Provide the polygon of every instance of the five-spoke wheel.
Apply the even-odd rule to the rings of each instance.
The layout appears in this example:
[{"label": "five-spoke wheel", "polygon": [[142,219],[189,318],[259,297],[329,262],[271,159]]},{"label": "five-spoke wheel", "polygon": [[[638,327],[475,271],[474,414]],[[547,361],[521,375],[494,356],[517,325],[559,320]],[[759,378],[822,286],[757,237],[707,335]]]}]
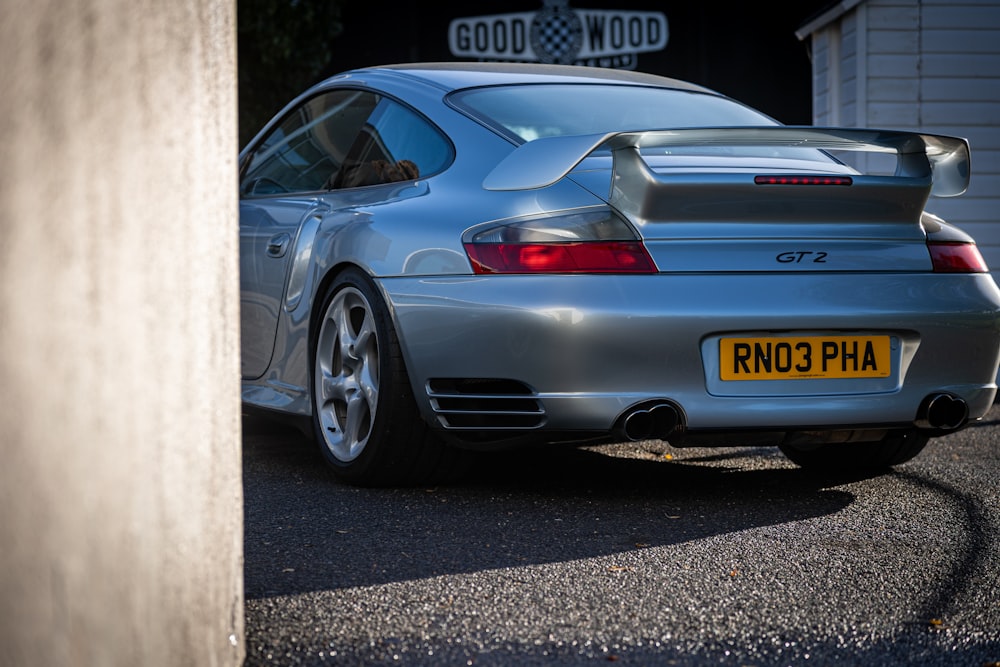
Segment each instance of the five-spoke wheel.
[{"label": "five-spoke wheel", "polygon": [[312,364],[313,425],[322,453],[339,477],[355,484],[380,485],[431,482],[448,471],[459,454],[443,444],[419,415],[388,309],[372,280],[360,270],[348,269],[337,276],[319,303],[319,316],[313,327]]}]

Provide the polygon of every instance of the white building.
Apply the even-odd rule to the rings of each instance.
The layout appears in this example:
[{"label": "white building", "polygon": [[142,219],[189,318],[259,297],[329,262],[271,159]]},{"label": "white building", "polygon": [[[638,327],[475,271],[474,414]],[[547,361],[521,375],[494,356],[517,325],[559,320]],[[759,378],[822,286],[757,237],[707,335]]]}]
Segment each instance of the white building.
[{"label": "white building", "polygon": [[1000,278],[1000,0],[839,0],[799,27],[795,35],[811,44],[813,79],[813,120],[816,125],[913,130],[966,137],[972,147],[972,172],[969,190],[958,198],[931,198],[926,209],[961,227],[976,238],[995,277]]}]

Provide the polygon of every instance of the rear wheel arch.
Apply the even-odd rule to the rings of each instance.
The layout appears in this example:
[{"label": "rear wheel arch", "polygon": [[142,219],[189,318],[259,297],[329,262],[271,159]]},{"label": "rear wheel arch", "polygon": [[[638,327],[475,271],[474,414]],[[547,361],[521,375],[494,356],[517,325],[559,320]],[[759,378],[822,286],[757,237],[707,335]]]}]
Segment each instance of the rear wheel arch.
[{"label": "rear wheel arch", "polygon": [[344,264],[326,275],[313,299],[309,341],[309,383],[314,437],[326,461],[342,480],[361,485],[388,485],[431,482],[447,479],[460,472],[460,453],[446,446],[419,414],[389,308],[378,284],[366,271],[352,264]]},{"label": "rear wheel arch", "polygon": [[366,275],[374,284],[374,279],[370,273],[357,264],[349,262],[342,262],[329,268],[318,283],[311,297],[309,329],[310,361],[310,370],[312,366],[313,342],[318,332],[318,327],[323,315],[321,308],[331,286],[341,275],[348,271],[357,271]]},{"label": "rear wheel arch", "polygon": [[[332,286],[340,277],[349,272],[355,272],[366,277],[372,288],[377,292],[384,303],[388,303],[385,293],[379,285],[376,276],[364,267],[354,262],[341,262],[330,267],[317,284],[315,291],[311,296],[308,329],[308,348],[309,348],[307,373],[311,376],[315,366],[315,342],[323,315],[323,306]],[[398,337],[398,330],[392,308],[388,308],[391,323],[395,333]],[[310,394],[312,393],[312,379],[309,380]],[[310,395],[310,405],[314,407],[313,399]]]}]

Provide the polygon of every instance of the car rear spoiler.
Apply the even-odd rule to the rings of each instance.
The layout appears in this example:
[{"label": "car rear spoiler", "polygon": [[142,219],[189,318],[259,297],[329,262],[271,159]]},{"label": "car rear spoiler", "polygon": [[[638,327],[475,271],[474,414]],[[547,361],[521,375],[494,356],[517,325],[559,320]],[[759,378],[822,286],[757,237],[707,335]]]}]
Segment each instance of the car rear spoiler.
[{"label": "car rear spoiler", "polygon": [[614,157],[614,174],[633,173],[636,168],[651,175],[647,166],[636,164],[639,149],[700,146],[733,146],[788,147],[885,153],[894,153],[898,156],[895,176],[930,180],[930,194],[945,197],[961,195],[967,190],[970,174],[970,148],[965,138],[889,130],[784,126],[749,127],[692,128],[546,137],[522,144],[497,165],[483,182],[484,189],[500,191],[535,189],[548,186],[562,179],[590,154],[599,150],[611,150]]}]

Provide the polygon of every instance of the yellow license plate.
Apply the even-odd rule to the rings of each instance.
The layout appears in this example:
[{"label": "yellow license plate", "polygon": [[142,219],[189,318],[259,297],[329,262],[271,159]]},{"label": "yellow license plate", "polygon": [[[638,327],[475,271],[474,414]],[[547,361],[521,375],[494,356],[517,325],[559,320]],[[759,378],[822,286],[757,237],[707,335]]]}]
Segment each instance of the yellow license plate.
[{"label": "yellow license plate", "polygon": [[890,336],[870,336],[745,337],[737,338],[721,338],[720,343],[720,377],[723,381],[850,378],[884,378],[889,376],[891,363]]}]

